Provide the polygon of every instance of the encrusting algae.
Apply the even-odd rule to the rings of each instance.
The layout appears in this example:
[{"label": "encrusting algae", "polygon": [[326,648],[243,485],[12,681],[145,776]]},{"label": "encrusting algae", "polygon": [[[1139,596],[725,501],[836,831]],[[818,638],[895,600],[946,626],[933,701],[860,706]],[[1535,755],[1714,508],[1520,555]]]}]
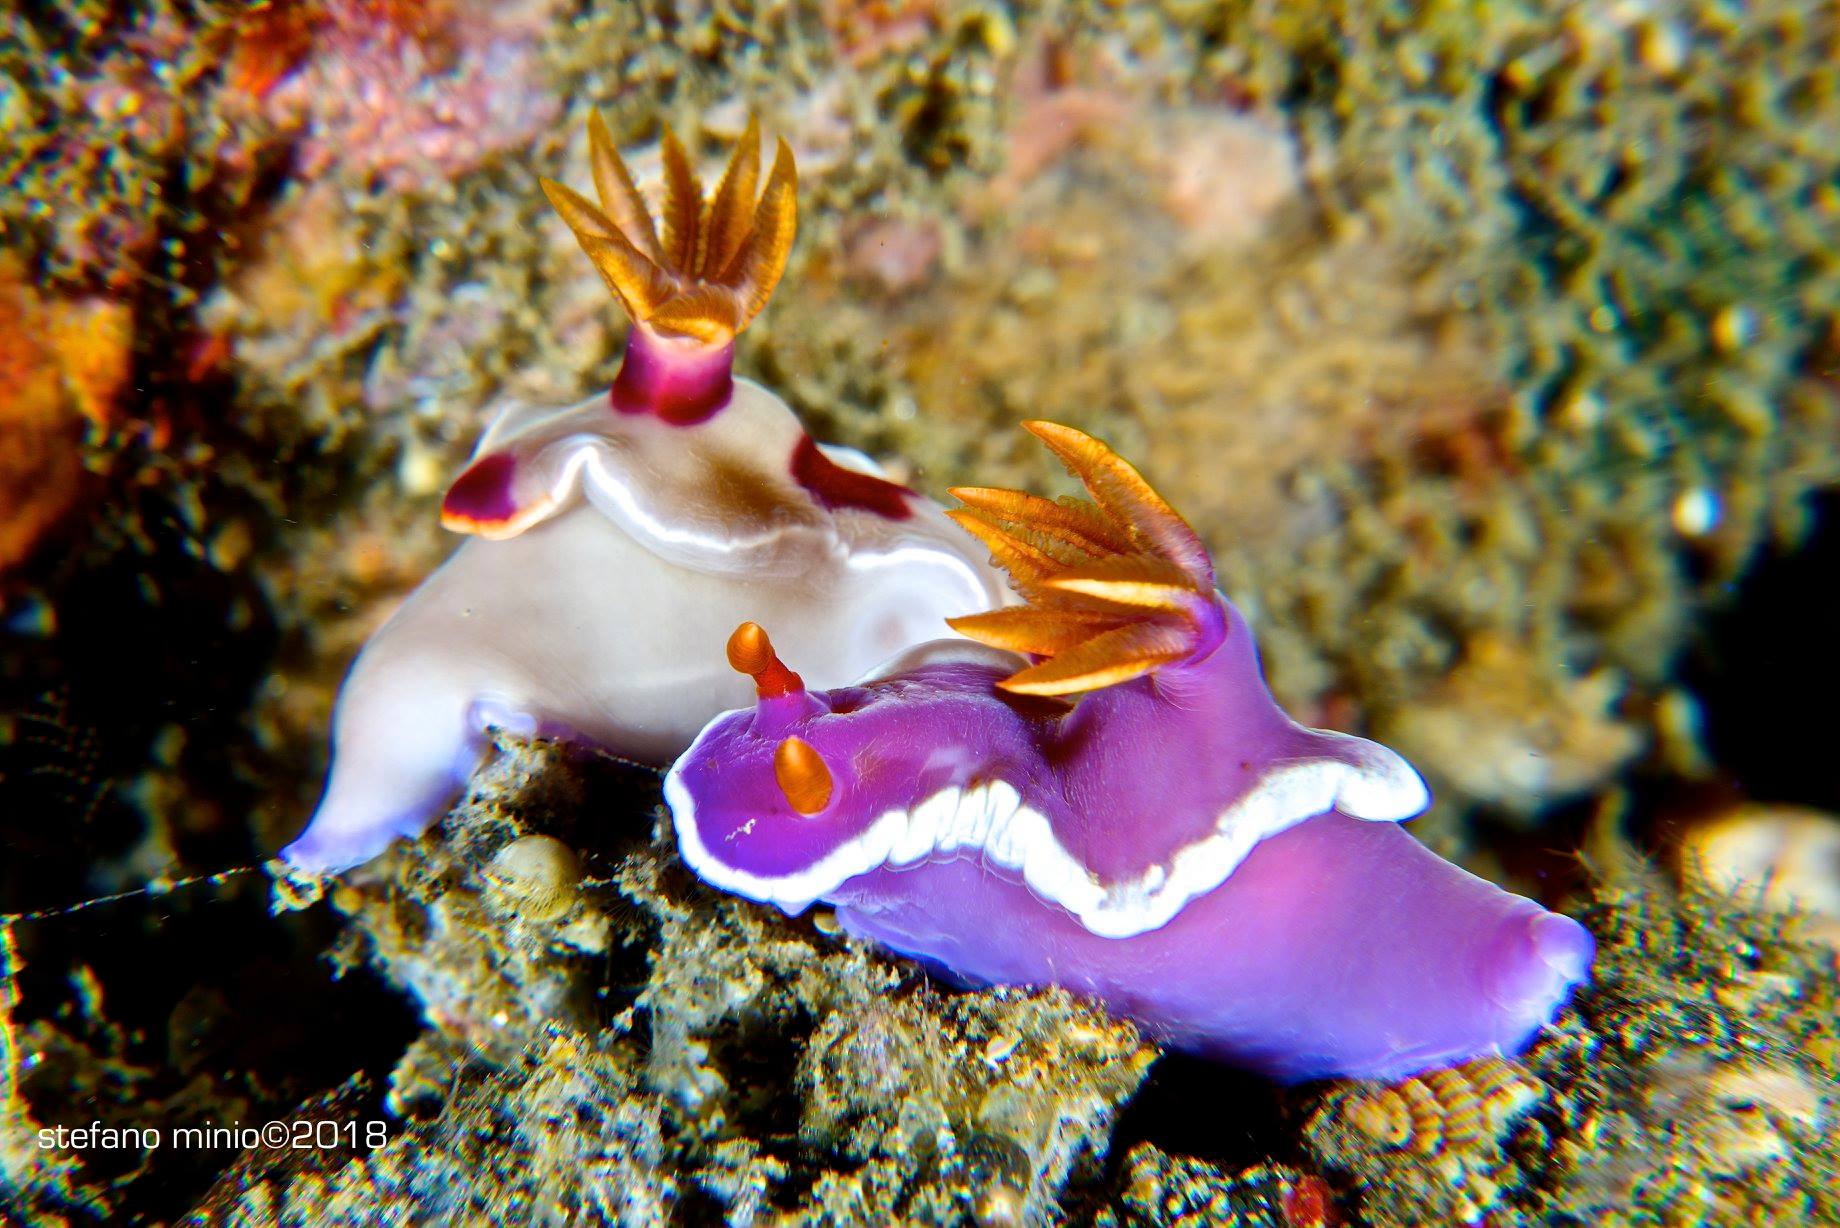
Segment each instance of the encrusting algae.
[{"label": "encrusting algae", "polygon": [[[768,1203],[796,1209],[790,1223],[954,1222],[1013,1195],[1026,1223],[1041,1222],[1068,1184],[1095,1182],[1116,1107],[1135,1089],[1154,1055],[1131,1028],[1059,993],[941,994],[908,970],[736,901],[717,901],[686,879],[665,845],[647,839],[643,813],[601,808],[612,780],[542,744],[512,745],[437,834],[385,855],[368,884],[339,886],[332,902],[357,923],[344,958],[374,962],[418,1000],[429,1026],[392,1075],[391,1102],[422,1125],[363,1162],[372,1179],[411,1193],[451,1184],[476,1123],[501,1112],[509,1096],[546,1120],[577,1113],[633,1125],[617,1165],[579,1165],[561,1158],[590,1145],[568,1130],[531,1136],[483,1165],[471,1184],[567,1206],[602,1205],[624,1181],[637,1201],[615,1221],[642,1224],[661,1207],[750,1218]],[[285,1217],[339,1214],[364,1204],[365,1188],[345,1175],[333,1189],[297,1183],[264,1194]],[[568,882],[581,856],[570,849],[590,827],[598,832],[584,877]],[[995,1171],[978,1158],[995,1148],[1016,1158]],[[606,824],[630,833],[610,846]]]},{"label": "encrusting algae", "polygon": [[1094,1220],[1096,1228],[1332,1228],[1345,1222],[1331,1189],[1320,1176],[1281,1165],[1259,1165],[1231,1175],[1203,1162],[1167,1154],[1151,1144],[1141,1144],[1125,1158],[1122,1191],[1114,1206],[1104,1208]]},{"label": "encrusting algae", "polygon": [[1840,1143],[1822,1127],[1833,1111],[1840,1046],[1835,1024],[1836,988],[1825,953],[1769,917],[1735,911],[1729,902],[1698,887],[1677,890],[1615,834],[1605,820],[1593,841],[1594,902],[1583,915],[1604,936],[1593,985],[1518,1065],[1494,1063],[1438,1076],[1449,1087],[1330,1088],[1304,1131],[1305,1144],[1329,1172],[1356,1178],[1364,1221],[1388,1226],[1431,1222],[1548,1223],[1827,1223],[1840,1213]]}]

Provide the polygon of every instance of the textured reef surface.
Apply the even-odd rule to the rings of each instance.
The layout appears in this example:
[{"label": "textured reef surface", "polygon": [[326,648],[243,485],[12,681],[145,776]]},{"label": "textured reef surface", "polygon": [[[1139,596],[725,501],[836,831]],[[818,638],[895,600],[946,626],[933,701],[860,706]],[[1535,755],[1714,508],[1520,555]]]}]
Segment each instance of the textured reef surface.
[{"label": "textured reef surface", "polygon": [[[0,12],[0,697],[0,1224],[369,1223],[388,1211],[448,1222],[1020,1225],[1817,1224],[1840,1222],[1840,789],[1828,767],[1837,611],[1820,581],[1839,561],[1840,171],[1840,14],[1824,3],[998,4],[974,0],[458,4],[457,0],[65,0]],[[324,779],[333,697],[356,651],[453,548],[440,498],[503,403],[570,404],[609,387],[626,329],[536,182],[590,183],[593,111],[644,184],[664,174],[667,121],[709,183],[753,116],[797,156],[800,225],[780,292],[735,344],[735,373],[775,389],[814,437],[856,448],[928,497],[959,484],[1073,490],[1014,424],[1046,416],[1112,441],[1187,515],[1258,638],[1274,696],[1303,722],[1383,740],[1423,771],[1437,803],[1411,830],[1466,869],[1582,920],[1598,943],[1592,981],[1526,1051],[1404,1079],[1275,1086],[1158,1047],[1096,1006],[1057,990],[966,989],[856,940],[823,908],[798,918],[707,888],[681,862],[656,773],[572,746],[509,735],[428,833],[329,883],[272,880],[258,866],[301,830]],[[277,1122],[357,1123],[322,1145],[176,1146],[175,1129]],[[161,1130],[162,1138],[45,1146],[42,1130]]]}]

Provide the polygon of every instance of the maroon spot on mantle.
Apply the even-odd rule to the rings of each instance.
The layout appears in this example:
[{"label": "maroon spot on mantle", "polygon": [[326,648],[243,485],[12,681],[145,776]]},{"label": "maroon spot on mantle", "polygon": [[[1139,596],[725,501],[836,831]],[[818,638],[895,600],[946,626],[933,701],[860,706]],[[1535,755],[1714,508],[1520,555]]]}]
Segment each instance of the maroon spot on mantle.
[{"label": "maroon spot on mantle", "polygon": [[891,520],[907,519],[912,513],[907,500],[911,492],[896,483],[841,467],[825,456],[810,436],[801,437],[792,456],[790,469],[793,479],[826,509],[853,508],[867,511]]},{"label": "maroon spot on mantle", "polygon": [[442,518],[482,524],[501,523],[509,519],[517,509],[512,494],[512,479],[515,468],[515,459],[509,453],[494,453],[483,458],[467,468],[454,482],[445,495],[442,505]]}]

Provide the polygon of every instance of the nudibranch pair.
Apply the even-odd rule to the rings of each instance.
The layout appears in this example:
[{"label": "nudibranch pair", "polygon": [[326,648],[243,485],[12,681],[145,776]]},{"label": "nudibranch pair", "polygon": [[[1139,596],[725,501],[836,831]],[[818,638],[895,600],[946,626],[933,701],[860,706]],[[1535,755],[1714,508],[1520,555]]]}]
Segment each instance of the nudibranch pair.
[{"label": "nudibranch pair", "polygon": [[1331,1076],[1396,1077],[1524,1046],[1588,972],[1594,945],[1585,928],[1436,857],[1398,825],[1429,804],[1422,780],[1395,752],[1363,739],[1296,725],[1269,696],[1247,623],[1220,592],[1203,543],[1137,472],[1098,441],[1062,425],[1029,423],[1091,493],[1092,502],[978,488],[953,492],[968,506],[951,514],[1007,568],[1026,604],[950,620],[971,639],[920,645],[867,681],[829,691],[809,689],[779,660],[758,624],[744,624],[728,645],[731,664],[756,679],[756,704],[715,719],[671,769],[665,786],[683,856],[711,884],[795,912],[824,900],[845,929],[973,983],[1059,985],[1101,1000],[1164,1042],[1291,1081]]},{"label": "nudibranch pair", "polygon": [[633,322],[611,393],[565,409],[508,408],[489,429],[442,504],[443,523],[470,536],[369,641],[354,664],[337,701],[328,787],[306,831],[281,854],[297,870],[322,873],[356,865],[437,818],[487,751],[489,727],[572,736],[662,766],[715,714],[749,701],[749,686],[721,664],[721,647],[738,619],[764,617],[788,629],[789,643],[823,684],[844,684],[904,648],[935,637],[945,615],[1002,603],[1003,579],[934,503],[885,478],[865,456],[816,444],[777,395],[732,373],[734,338],[763,307],[785,268],[796,228],[795,163],[783,140],[762,185],[759,130],[751,123],[707,201],[683,146],[666,130],[661,227],[597,116],[589,122],[590,168],[600,204],[547,179],[544,190]]}]

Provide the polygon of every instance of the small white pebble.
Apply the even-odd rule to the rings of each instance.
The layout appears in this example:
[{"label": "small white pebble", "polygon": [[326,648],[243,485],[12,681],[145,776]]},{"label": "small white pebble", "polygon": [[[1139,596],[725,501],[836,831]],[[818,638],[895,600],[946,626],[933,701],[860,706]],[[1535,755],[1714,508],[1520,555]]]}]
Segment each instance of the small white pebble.
[{"label": "small white pebble", "polygon": [[1683,492],[1675,499],[1672,509],[1672,522],[1677,532],[1687,538],[1700,538],[1714,530],[1721,519],[1720,501],[1716,493],[1704,487],[1696,487]]},{"label": "small white pebble", "polygon": [[411,443],[404,450],[398,464],[398,482],[404,492],[411,495],[428,495],[441,488],[449,475],[447,465],[435,451],[417,443]]},{"label": "small white pebble", "polygon": [[1012,1055],[1022,1042],[1020,1036],[994,1036],[986,1045],[983,1052],[984,1061],[994,1068],[1000,1065]]},{"label": "small white pebble", "polygon": [[1686,67],[1691,47],[1691,36],[1678,22],[1662,19],[1655,19],[1643,24],[1638,35],[1638,58],[1647,69],[1661,76],[1672,77],[1678,74]]},{"label": "small white pebble", "polygon": [[1757,337],[1758,325],[1756,313],[1750,307],[1740,304],[1734,304],[1721,309],[1712,322],[1711,333],[1714,344],[1721,350],[1728,353],[1736,352],[1746,347]]},{"label": "small white pebble", "polygon": [[1579,391],[1564,404],[1560,412],[1563,419],[1576,429],[1591,429],[1601,424],[1605,416],[1605,408],[1602,399],[1594,390],[1585,389]]}]

